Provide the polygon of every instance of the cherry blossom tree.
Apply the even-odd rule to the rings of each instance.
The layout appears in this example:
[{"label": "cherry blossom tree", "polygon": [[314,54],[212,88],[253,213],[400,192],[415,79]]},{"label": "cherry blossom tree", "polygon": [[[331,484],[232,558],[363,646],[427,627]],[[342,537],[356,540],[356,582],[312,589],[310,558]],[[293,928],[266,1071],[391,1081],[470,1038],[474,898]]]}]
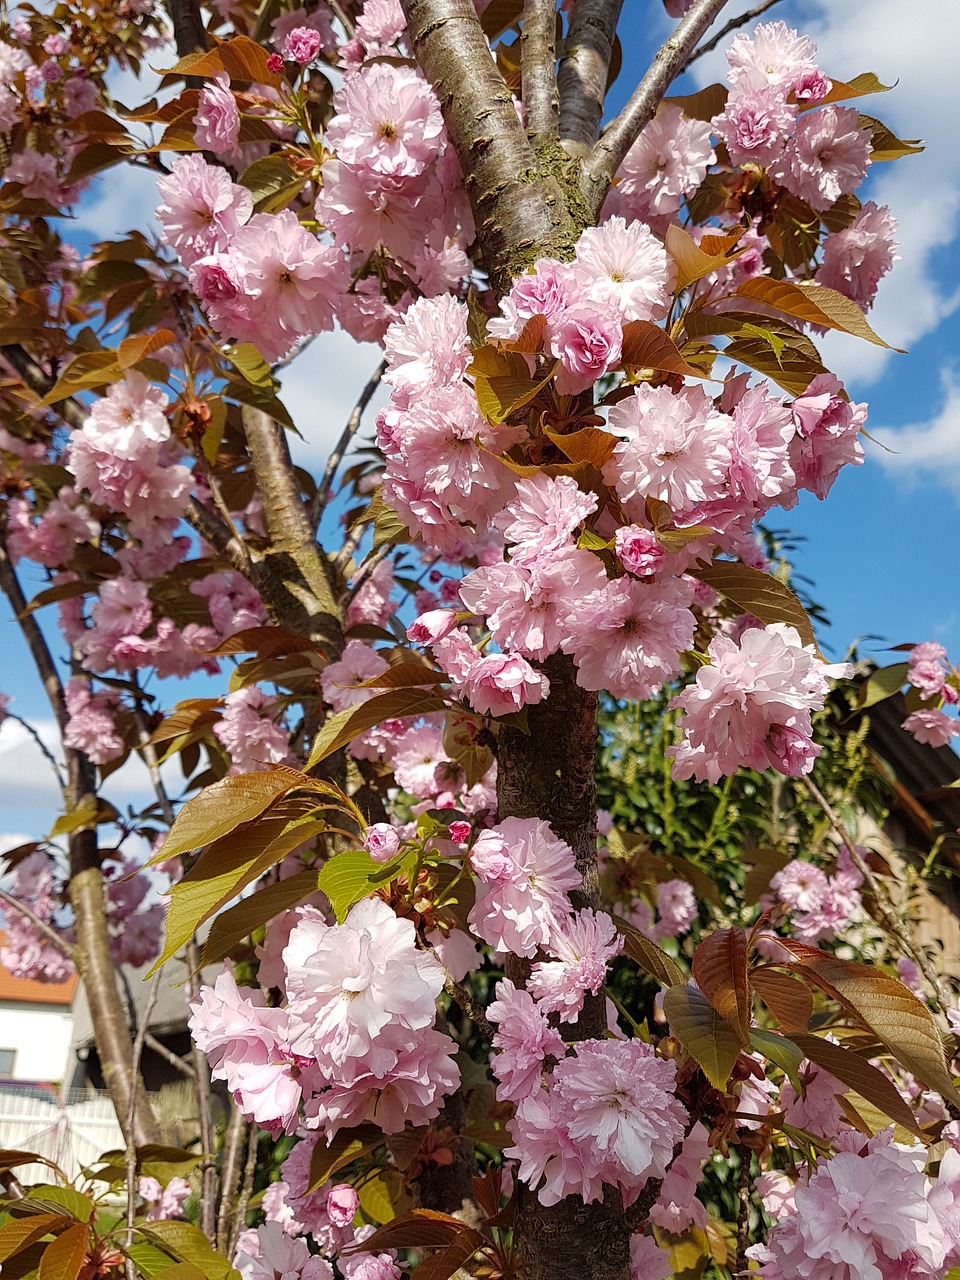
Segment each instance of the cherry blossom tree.
[{"label": "cherry blossom tree", "polygon": [[[833,329],[882,345],[866,314],[896,255],[892,212],[856,195],[871,167],[918,150],[852,104],[886,89],[871,72],[841,83],[784,21],[727,24],[727,81],[686,96],[669,92],[724,9],[724,0],[666,4],[676,25],[617,116],[604,105],[621,60],[616,1],[320,0],[308,6],[171,0],[169,19],[141,0],[51,10],[22,6],[0,28],[0,112],[4,129],[0,581],[47,692],[63,743],[65,811],[48,838],[12,851],[6,966],[53,982],[78,966],[127,1151],[105,1155],[82,1190],[44,1187],[24,1209],[9,1173],[0,1256],[42,1276],[200,1274],[391,1280],[413,1267],[428,1280],[455,1275],[646,1280],[757,1267],[770,1280],[942,1276],[960,1261],[960,1101],[942,1034],[960,1024],[956,998],[901,926],[889,894],[814,776],[826,700],[852,668],[823,659],[809,614],[771,562],[757,523],[861,463],[866,411],[822,362],[815,338]],[[718,784],[744,768],[802,782],[832,836],[830,856],[815,862],[785,834],[758,910],[736,893],[725,907],[696,860],[668,859],[646,880],[630,837],[597,810],[595,765],[600,698],[621,707],[659,698],[663,766],[678,783]],[[186,964],[201,1154],[165,1149],[137,1068],[150,1023],[128,1028],[115,966],[153,962],[153,993],[179,956]],[[335,325],[384,352],[320,478],[294,464],[278,374]],[[146,170],[156,184],[156,225],[79,251],[66,229],[88,182],[123,165]],[[935,744],[954,733],[957,672],[927,643],[873,691],[917,690],[906,729]],[[127,816],[109,803],[110,776],[133,754],[147,764],[156,800]],[[162,65],[162,97],[123,106],[112,74]],[[869,913],[890,943],[873,966],[836,953]],[[249,1223],[258,1160],[269,1147],[278,1166]],[[373,444],[357,444],[366,411],[382,382]],[[126,1219],[87,1208],[125,1187]],[[177,699],[165,681],[194,677],[209,695]],[[736,1202],[725,1218],[712,1194],[736,1173]],[[224,1133],[214,1131],[213,1085],[230,1097]],[[129,852],[138,835],[153,844],[147,870]],[[178,792],[162,766],[176,758],[185,778]]]}]

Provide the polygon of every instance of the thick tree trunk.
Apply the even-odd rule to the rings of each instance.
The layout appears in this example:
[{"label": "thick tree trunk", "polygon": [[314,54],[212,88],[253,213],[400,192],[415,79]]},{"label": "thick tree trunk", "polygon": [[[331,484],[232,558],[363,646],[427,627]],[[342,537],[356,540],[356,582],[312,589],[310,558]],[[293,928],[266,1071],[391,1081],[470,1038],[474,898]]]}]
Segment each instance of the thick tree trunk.
[{"label": "thick tree trunk", "polygon": [[[550,681],[550,697],[529,710],[529,735],[507,725],[500,729],[498,756],[498,817],[539,817],[549,822],[553,831],[573,848],[584,887],[575,897],[577,906],[596,906],[598,892],[595,769],[597,694],[579,688],[572,659],[555,653],[542,666]],[[579,1197],[570,1196],[551,1208],[541,1205],[535,1193],[520,1185],[516,1239],[521,1280],[624,1280],[629,1274],[629,1233],[619,1192],[608,1187],[603,1202],[585,1205]],[[578,1022],[563,1031],[575,1039],[602,1038],[606,1029],[605,998],[588,996]],[[508,966],[508,974],[518,980],[524,976],[525,960]]]}]

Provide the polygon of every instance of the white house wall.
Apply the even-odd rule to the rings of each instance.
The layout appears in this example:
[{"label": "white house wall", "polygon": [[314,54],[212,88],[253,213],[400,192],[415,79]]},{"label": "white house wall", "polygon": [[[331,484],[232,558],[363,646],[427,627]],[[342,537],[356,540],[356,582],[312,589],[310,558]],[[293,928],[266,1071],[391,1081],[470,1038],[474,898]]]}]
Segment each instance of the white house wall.
[{"label": "white house wall", "polygon": [[15,1050],[14,1070],[7,1076],[12,1079],[60,1083],[72,1075],[71,1046],[73,1017],[69,1007],[6,1001],[0,1001],[0,1049]]}]

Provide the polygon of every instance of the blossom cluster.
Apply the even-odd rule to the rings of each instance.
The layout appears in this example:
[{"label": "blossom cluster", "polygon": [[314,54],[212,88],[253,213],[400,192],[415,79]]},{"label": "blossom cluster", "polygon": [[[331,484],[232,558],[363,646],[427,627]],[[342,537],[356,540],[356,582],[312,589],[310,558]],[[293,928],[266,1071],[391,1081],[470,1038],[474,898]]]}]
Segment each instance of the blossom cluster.
[{"label": "blossom cluster", "polygon": [[960,675],[947,663],[947,650],[937,642],[928,641],[913,646],[910,650],[907,679],[923,700],[923,704],[907,716],[902,725],[918,742],[935,747],[948,746],[954,736],[960,735],[960,722],[956,717],[947,714],[943,707],[956,706],[960,694]]},{"label": "blossom cluster", "polygon": [[837,858],[837,865],[833,874],[828,875],[813,863],[803,859],[795,859],[770,879],[770,894],[761,901],[764,908],[784,914],[788,920],[791,934],[804,942],[814,943],[835,938],[860,912],[862,904],[861,889],[864,877],[846,849],[840,849]]}]

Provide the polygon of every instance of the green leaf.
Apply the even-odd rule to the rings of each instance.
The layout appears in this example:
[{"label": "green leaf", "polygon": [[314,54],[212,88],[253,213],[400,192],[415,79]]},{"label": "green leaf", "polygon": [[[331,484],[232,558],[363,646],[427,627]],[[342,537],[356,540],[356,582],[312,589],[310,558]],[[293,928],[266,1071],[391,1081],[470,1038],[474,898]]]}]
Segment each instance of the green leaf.
[{"label": "green leaf", "polygon": [[273,153],[255,160],[244,172],[239,179],[240,184],[251,192],[256,210],[275,213],[285,206],[303,187],[303,179],[294,173],[287,159],[281,154]]},{"label": "green leaf", "polygon": [[878,1108],[887,1117],[920,1138],[921,1133],[916,1117],[891,1080],[864,1058],[858,1054],[835,1044],[819,1036],[805,1033],[793,1033],[790,1037],[807,1058]]},{"label": "green leaf", "polygon": [[180,855],[211,843],[259,816],[283,795],[310,780],[293,770],[282,767],[226,777],[206,788],[183,806],[160,850],[146,865],[153,866],[171,857]]},{"label": "green leaf", "polygon": [[868,708],[898,693],[906,681],[909,670],[909,663],[903,662],[875,670],[861,686],[858,706],[862,709]]},{"label": "green leaf", "polygon": [[317,890],[317,872],[303,871],[259,890],[215,918],[208,935],[200,962],[201,968],[217,963],[227,955],[231,948],[256,929],[284,911],[302,901]]},{"label": "green leaf", "polygon": [[893,349],[873,331],[857,304],[834,290],[811,282],[778,281],[766,276],[757,276],[741,282],[736,291],[737,296],[745,297],[773,310],[818,326],[847,333],[888,349]]},{"label": "green leaf", "polygon": [[735,363],[742,364],[763,374],[794,396],[802,395],[815,377],[827,371],[812,341],[804,334],[786,323],[770,320],[763,328],[753,323],[745,323],[733,332],[722,354]]},{"label": "green leaf", "polygon": [[671,1032],[684,1046],[701,1067],[711,1084],[720,1091],[725,1091],[729,1078],[740,1052],[740,1040],[736,1031],[713,1007],[702,992],[689,985],[678,985],[668,989],[664,996],[663,1007]]},{"label": "green leaf", "polygon": [[364,731],[388,719],[427,714],[446,709],[445,699],[419,689],[394,689],[374,697],[359,705],[345,708],[329,717],[316,737],[306,766],[308,770],[347,744]]},{"label": "green leaf", "polygon": [[11,1221],[0,1227],[0,1263],[4,1263],[9,1258],[39,1240],[48,1233],[71,1225],[71,1217],[47,1213],[39,1213]]},{"label": "green leaf", "polygon": [[811,645],[819,655],[819,650],[810,620],[798,597],[779,580],[764,572],[739,562],[715,560],[708,567],[700,564],[689,570],[692,575],[722,595],[743,612],[754,615],[764,625],[780,622],[796,628],[803,645]]},{"label": "green leaf", "polygon": [[397,1216],[389,1188],[382,1174],[363,1183],[358,1191],[360,1207],[364,1214],[373,1221],[381,1224],[389,1222]]},{"label": "green leaf", "polygon": [[789,938],[783,938],[781,943],[794,957],[794,962],[786,967],[815,982],[824,992],[865,1023],[897,1061],[929,1088],[939,1092],[944,1099],[960,1106],[960,1096],[949,1072],[937,1024],[927,1007],[899,981],[875,967],[838,958]]},{"label": "green leaf", "polygon": [[124,1253],[131,1259],[144,1280],[155,1280],[171,1269],[171,1258],[169,1254],[152,1245],[144,1243],[136,1243],[125,1249]]},{"label": "green leaf", "polygon": [[41,1199],[44,1203],[44,1208],[49,1205],[60,1206],[72,1217],[82,1223],[88,1223],[93,1215],[94,1205],[90,1198],[73,1188],[52,1184],[32,1185],[27,1192],[27,1199]]},{"label": "green leaf", "polygon": [[666,987],[681,986],[687,982],[687,976],[676,962],[653,942],[624,920],[614,915],[616,926],[624,940],[623,952],[644,971]]},{"label": "green leaf", "polygon": [[96,822],[99,807],[97,797],[89,794],[82,797],[77,806],[66,813],[58,817],[51,830],[48,839],[53,839],[58,836],[70,834],[94,826]]},{"label": "green leaf", "polygon": [[38,1271],[38,1280],[77,1280],[90,1244],[90,1227],[85,1223],[77,1223],[65,1230],[47,1247],[40,1261]]},{"label": "green leaf", "polygon": [[365,850],[345,850],[330,858],[321,869],[316,887],[326,895],[334,911],[338,923],[342,924],[350,908],[379,888],[389,883],[405,871],[413,868],[415,855],[408,854],[387,864],[374,860]]},{"label": "green leaf", "polygon": [[803,1053],[788,1037],[775,1032],[753,1028],[750,1034],[750,1041],[752,1048],[782,1070],[789,1079],[798,1095],[802,1088],[799,1073],[804,1057]]},{"label": "green leaf", "polygon": [[249,341],[225,348],[225,353],[233,366],[247,382],[261,389],[275,389],[277,384],[270,368],[255,345]]},{"label": "green leaf", "polygon": [[224,1257],[213,1250],[203,1232],[189,1223],[172,1221],[158,1221],[139,1227],[141,1234],[180,1261],[191,1263],[200,1270],[207,1280],[238,1280],[239,1274]]},{"label": "green leaf", "polygon": [[752,1005],[748,974],[746,933],[739,926],[718,931],[704,938],[697,947],[692,962],[693,978],[714,1009],[739,1032],[741,1045],[748,1045]]}]

